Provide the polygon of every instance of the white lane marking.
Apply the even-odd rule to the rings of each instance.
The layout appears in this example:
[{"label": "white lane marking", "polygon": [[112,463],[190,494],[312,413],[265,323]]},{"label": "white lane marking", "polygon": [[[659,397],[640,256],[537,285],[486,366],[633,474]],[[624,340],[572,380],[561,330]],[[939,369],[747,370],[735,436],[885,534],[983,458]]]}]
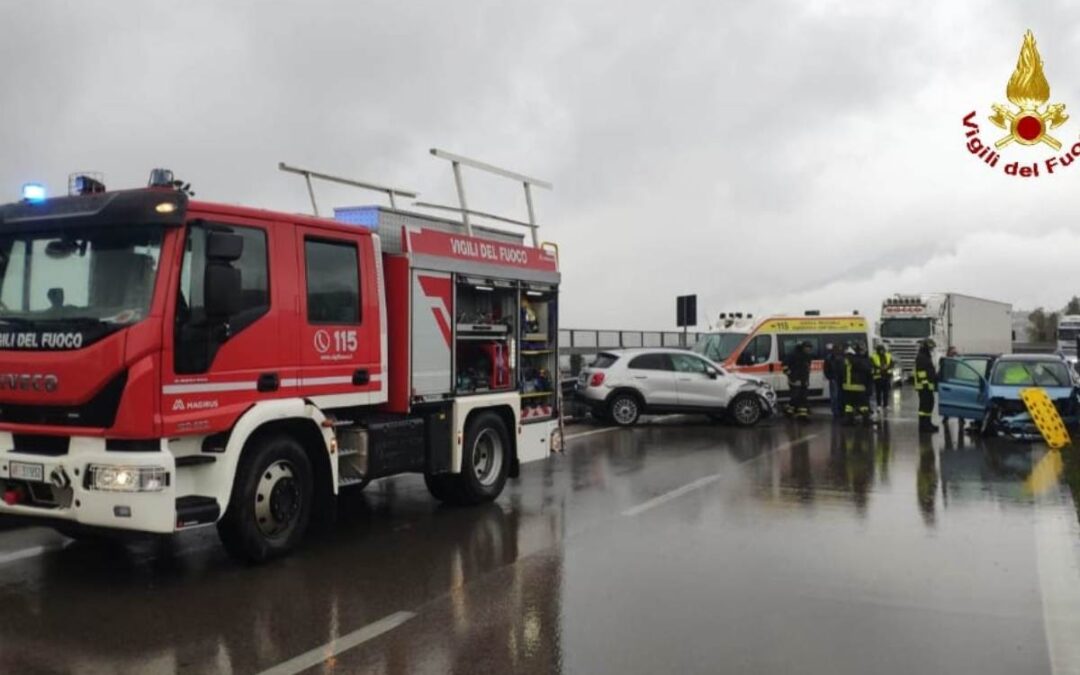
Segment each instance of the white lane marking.
[{"label": "white lane marking", "polygon": [[43,546],[36,546],[6,554],[0,555],[0,565],[2,565],[22,560],[39,556],[43,554],[50,549]]},{"label": "white lane marking", "polygon": [[413,612],[399,611],[336,639],[326,644],[299,655],[262,672],[260,675],[293,675],[312,667],[318,665],[335,656],[375,638],[403,624],[416,616]]},{"label": "white lane marking", "polygon": [[1080,646],[1075,638],[1080,629],[1080,592],[1076,584],[1076,557],[1073,548],[1074,536],[1071,519],[1076,517],[1064,511],[1065,500],[1055,501],[1051,507],[1043,501],[1043,497],[1035,496],[1035,549],[1037,574],[1043,613],[1043,623],[1053,675],[1080,673]]},{"label": "white lane marking", "polygon": [[[613,426],[591,430],[565,436],[567,441],[596,434],[604,433],[626,429],[631,429],[635,427],[624,427]],[[664,415],[660,416],[656,416],[656,419],[665,419],[678,416],[679,415]]]},{"label": "white lane marking", "polygon": [[[703,477],[665,493],[622,512],[623,516],[632,517],[667,503],[696,490],[715,482],[724,476],[724,471]],[[740,463],[744,464],[755,461],[766,454],[778,452],[795,444],[815,438],[818,434],[811,434],[786,443],[780,444],[769,451]]]},{"label": "white lane marking", "polygon": [[65,540],[62,544],[43,546],[35,546],[0,555],[0,565],[8,564],[40,556],[46,553],[62,550],[72,543],[72,540]]},{"label": "white lane marking", "polygon": [[566,440],[571,440],[597,434],[611,432],[619,429],[619,427],[611,427],[607,428],[598,429],[582,432],[566,436]]}]

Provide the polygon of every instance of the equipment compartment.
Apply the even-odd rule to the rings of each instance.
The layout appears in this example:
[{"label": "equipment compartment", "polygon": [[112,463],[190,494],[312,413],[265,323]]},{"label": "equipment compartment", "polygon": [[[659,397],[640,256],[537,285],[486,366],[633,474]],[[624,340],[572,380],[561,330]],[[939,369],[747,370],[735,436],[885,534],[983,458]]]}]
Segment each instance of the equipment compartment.
[{"label": "equipment compartment", "polygon": [[455,391],[459,394],[482,393],[511,390],[516,387],[517,369],[516,365],[518,297],[516,284],[508,281],[459,276],[456,283],[455,322]]},{"label": "equipment compartment", "polygon": [[524,284],[520,293],[520,308],[521,336],[520,363],[522,402],[522,420],[526,422],[550,419],[555,414],[558,404],[557,357],[557,326],[554,319],[557,315],[557,295],[553,286],[538,284]]}]

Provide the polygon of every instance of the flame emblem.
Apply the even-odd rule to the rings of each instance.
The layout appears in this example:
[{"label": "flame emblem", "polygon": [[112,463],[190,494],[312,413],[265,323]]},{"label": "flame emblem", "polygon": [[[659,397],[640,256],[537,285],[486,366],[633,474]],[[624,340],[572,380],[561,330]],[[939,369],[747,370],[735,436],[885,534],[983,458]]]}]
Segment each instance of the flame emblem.
[{"label": "flame emblem", "polygon": [[1016,68],[1008,82],[1006,90],[1007,98],[1017,109],[1007,105],[992,104],[994,114],[989,117],[991,122],[1010,133],[994,143],[999,149],[1014,141],[1023,145],[1033,145],[1045,143],[1057,151],[1061,148],[1061,143],[1046,132],[1050,129],[1055,129],[1069,119],[1064,110],[1066,105],[1061,103],[1046,105],[1050,97],[1050,88],[1043,70],[1043,63],[1038,51],[1033,33],[1029,30],[1025,33]]}]

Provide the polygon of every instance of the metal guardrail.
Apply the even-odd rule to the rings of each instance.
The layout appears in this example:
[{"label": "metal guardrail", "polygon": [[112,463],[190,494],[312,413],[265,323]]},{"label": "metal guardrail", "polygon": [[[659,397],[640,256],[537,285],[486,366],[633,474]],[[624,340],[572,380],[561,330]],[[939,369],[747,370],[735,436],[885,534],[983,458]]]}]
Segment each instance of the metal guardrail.
[{"label": "metal guardrail", "polygon": [[[560,333],[559,367],[565,377],[576,376],[582,366],[597,353],[604,350],[644,347],[667,347],[678,348],[683,347],[683,332],[677,331],[603,330],[599,329],[562,329]],[[1012,353],[1053,353],[1056,349],[1056,343],[1028,342],[1013,342]],[[686,347],[691,347],[702,333],[689,331],[686,335]],[[582,358],[574,359],[575,355]]]},{"label": "metal guardrail", "polygon": [[[683,347],[683,333],[679,331],[645,331],[582,329],[562,329],[560,333],[561,352],[569,354],[578,353],[593,353],[597,350],[643,347]],[[686,335],[687,346],[692,346],[701,333],[689,331]]]},{"label": "metal guardrail", "polygon": [[701,333],[697,332],[686,332],[684,346],[684,333],[680,331],[650,331],[583,329],[562,329],[559,338],[559,366],[564,378],[576,376],[582,366],[587,364],[591,357],[603,350],[645,347],[654,347],[687,348],[692,347]]}]

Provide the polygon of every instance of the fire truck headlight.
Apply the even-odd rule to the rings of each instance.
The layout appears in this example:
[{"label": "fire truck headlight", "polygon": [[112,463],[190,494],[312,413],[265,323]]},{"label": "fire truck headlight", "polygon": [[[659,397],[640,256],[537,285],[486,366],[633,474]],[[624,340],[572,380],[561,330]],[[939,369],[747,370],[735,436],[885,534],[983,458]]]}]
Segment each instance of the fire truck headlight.
[{"label": "fire truck headlight", "polygon": [[121,492],[155,492],[162,491],[168,484],[168,472],[162,467],[149,467],[98,465],[91,465],[88,469],[89,478],[87,487],[95,490]]}]

